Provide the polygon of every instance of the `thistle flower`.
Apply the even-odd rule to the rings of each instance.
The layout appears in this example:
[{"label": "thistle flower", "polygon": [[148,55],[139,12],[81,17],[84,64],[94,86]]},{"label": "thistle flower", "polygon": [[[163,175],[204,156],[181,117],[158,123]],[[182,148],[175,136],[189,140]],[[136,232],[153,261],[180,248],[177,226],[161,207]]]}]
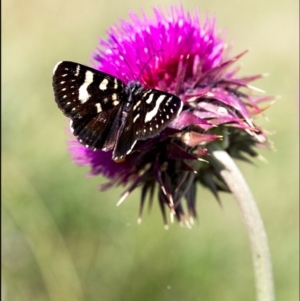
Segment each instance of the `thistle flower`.
[{"label": "thistle flower", "polygon": [[[175,215],[178,221],[184,221],[188,226],[196,215],[196,192],[198,183],[209,188],[219,201],[218,191],[231,191],[211,162],[211,150],[214,144],[219,146],[232,157],[250,161],[246,155],[253,157],[259,156],[253,147],[266,147],[268,143],[265,132],[253,123],[253,118],[264,110],[259,104],[271,98],[254,95],[255,90],[249,83],[262,77],[262,75],[243,77],[237,76],[238,70],[232,65],[248,51],[232,56],[222,36],[216,32],[214,18],[206,18],[201,25],[198,12],[193,15],[185,12],[182,7],[173,7],[166,15],[155,8],[153,19],[145,15],[141,18],[131,12],[129,22],[123,21],[109,29],[107,40],[99,40],[99,48],[93,53],[93,67],[116,77],[127,83],[132,80],[139,80],[145,88],[153,88],[177,95],[184,103],[184,107],[180,115],[164,130],[157,136],[137,143],[132,152],[124,161],[118,163],[113,161],[111,152],[95,151],[86,148],[75,140],[70,142],[69,149],[75,163],[81,165],[90,165],[90,176],[101,174],[108,178],[109,182],[100,188],[106,189],[114,185],[128,186],[118,202],[119,205],[136,187],[141,187],[141,196],[139,216],[140,220],[145,202],[148,196],[151,205],[156,192],[164,220],[167,225],[166,209],[170,208],[171,218]],[[183,200],[186,201],[187,214],[185,213]]]}]

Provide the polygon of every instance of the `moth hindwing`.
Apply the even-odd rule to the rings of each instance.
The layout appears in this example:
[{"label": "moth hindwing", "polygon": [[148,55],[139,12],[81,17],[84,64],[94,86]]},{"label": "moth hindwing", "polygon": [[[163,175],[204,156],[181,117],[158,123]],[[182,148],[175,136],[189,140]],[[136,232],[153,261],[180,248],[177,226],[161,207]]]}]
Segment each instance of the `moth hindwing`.
[{"label": "moth hindwing", "polygon": [[159,90],[143,88],[139,82],[135,81],[131,81],[127,85],[117,78],[113,76],[83,65],[77,63],[66,61],[62,61],[55,66],[53,72],[53,85],[55,100],[58,106],[65,115],[70,118],[70,127],[72,132],[82,144],[89,148],[96,150],[101,149],[105,151],[112,150],[112,156],[113,160],[118,161],[123,160],[125,156],[131,153],[137,141],[147,139],[157,135],[171,123],[182,111],[183,103],[177,96]]}]

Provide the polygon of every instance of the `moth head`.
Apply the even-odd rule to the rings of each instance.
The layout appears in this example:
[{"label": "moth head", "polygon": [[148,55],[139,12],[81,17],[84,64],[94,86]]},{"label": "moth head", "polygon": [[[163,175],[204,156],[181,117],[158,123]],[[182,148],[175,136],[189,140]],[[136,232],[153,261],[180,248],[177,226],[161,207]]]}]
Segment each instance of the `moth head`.
[{"label": "moth head", "polygon": [[128,82],[128,83],[126,88],[128,93],[131,94],[136,94],[140,93],[141,89],[143,89],[143,88],[140,82],[136,81],[132,81]]}]

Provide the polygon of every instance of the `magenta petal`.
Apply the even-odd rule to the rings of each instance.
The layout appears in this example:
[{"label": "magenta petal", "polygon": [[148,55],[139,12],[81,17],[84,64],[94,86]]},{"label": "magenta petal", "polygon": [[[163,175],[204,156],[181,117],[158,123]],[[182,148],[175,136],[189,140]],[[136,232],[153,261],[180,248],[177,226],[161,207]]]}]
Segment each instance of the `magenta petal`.
[{"label": "magenta petal", "polygon": [[197,125],[203,129],[203,130],[207,130],[211,128],[212,126],[211,124],[204,119],[199,118],[195,113],[192,113],[188,111],[183,111],[175,120],[170,123],[169,127],[172,128],[178,129],[180,130],[190,125]]}]

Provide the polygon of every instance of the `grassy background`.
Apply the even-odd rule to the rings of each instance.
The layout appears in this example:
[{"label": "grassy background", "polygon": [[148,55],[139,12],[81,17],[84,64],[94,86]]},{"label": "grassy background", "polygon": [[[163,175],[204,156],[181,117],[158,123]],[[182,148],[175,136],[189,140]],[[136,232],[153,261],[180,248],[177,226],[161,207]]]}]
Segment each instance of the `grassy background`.
[{"label": "grassy background", "polygon": [[[153,6],[166,7],[176,2],[149,0],[144,6],[138,1],[99,0],[75,1],[40,1],[36,0],[20,1],[4,0],[2,4],[2,67],[2,122],[3,134],[2,143],[3,183],[2,228],[2,300],[60,301],[169,300],[254,300],[254,282],[248,241],[237,207],[232,197],[223,194],[223,210],[205,189],[199,188],[197,208],[200,216],[196,226],[191,231],[173,224],[168,231],[164,231],[158,205],[154,205],[151,215],[145,213],[141,226],[136,225],[139,193],[135,193],[119,208],[114,207],[122,190],[118,187],[102,194],[97,191],[97,185],[105,180],[99,178],[85,179],[87,169],[73,166],[66,150],[65,119],[55,105],[51,83],[52,68],[58,60],[71,60],[88,64],[91,52],[96,48],[98,37],[105,37],[106,29],[121,18],[127,18],[128,11],[140,12],[142,8],[149,14]],[[182,0],[184,7],[191,10],[199,5],[203,19],[207,11],[217,17],[217,27],[228,30],[228,41],[235,39],[233,55],[252,47],[252,52],[243,58],[242,74],[270,72],[270,77],[255,83],[270,95],[281,95],[281,99],[267,111],[269,122],[260,117],[257,123],[276,133],[272,137],[278,152],[261,151],[270,163],[264,164],[259,162],[254,166],[239,164],[254,194],[263,217],[268,235],[274,268],[277,300],[292,301],[299,299],[299,172],[299,113],[299,69],[298,1],[259,1]]]}]

